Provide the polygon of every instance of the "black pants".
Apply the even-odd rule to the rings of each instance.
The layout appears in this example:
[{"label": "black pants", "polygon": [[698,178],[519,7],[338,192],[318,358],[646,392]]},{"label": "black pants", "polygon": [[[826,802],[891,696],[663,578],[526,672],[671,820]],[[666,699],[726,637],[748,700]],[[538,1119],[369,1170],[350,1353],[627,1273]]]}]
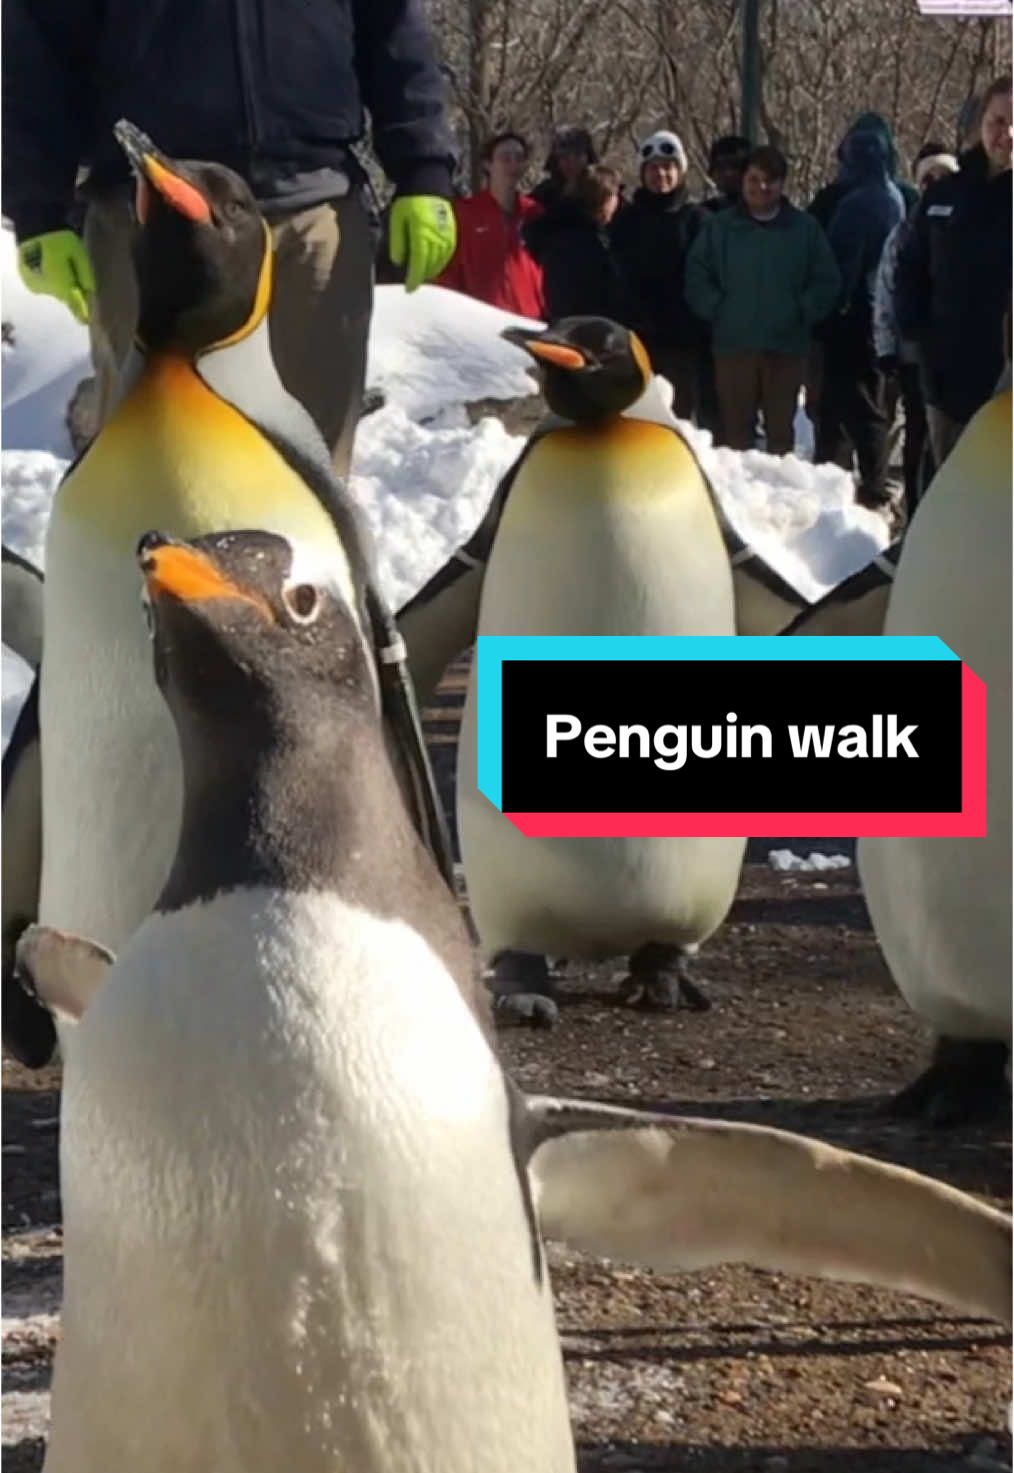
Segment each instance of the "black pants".
[{"label": "black pants", "polygon": [[888,417],[886,412],[884,381],[877,365],[869,313],[848,313],[830,324],[826,341],[824,376],[815,451],[816,462],[832,462],[851,469],[853,446],[859,471],[858,499],[872,503],[882,501],[886,495]]},{"label": "black pants", "polygon": [[932,454],[929,441],[926,410],[919,367],[916,363],[902,362],[899,368],[899,385],[904,417],[903,469],[906,509],[909,521],[933,473]]}]

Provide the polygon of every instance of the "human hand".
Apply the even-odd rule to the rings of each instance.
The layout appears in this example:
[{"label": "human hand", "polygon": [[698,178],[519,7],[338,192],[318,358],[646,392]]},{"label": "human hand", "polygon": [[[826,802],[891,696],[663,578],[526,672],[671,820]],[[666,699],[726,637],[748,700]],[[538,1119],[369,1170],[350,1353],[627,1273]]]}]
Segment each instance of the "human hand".
[{"label": "human hand", "polygon": [[389,255],[395,265],[407,267],[405,289],[410,292],[441,273],[453,257],[457,241],[455,214],[451,204],[441,197],[425,195],[396,197],[391,210],[389,230]]},{"label": "human hand", "polygon": [[29,238],[18,246],[19,275],[27,288],[34,293],[52,296],[64,304],[79,322],[87,324],[90,314],[90,301],[97,288],[92,265],[83,241],[73,230],[64,229]]}]

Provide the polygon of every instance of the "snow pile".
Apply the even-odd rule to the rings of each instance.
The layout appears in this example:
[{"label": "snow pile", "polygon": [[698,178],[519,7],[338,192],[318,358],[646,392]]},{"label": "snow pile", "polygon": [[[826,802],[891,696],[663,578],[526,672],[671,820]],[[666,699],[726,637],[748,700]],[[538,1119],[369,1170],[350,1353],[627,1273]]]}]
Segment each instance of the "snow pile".
[{"label": "snow pile", "polygon": [[506,400],[531,396],[537,389],[530,358],[498,335],[506,326],[517,325],[539,328],[543,325],[513,316],[444,288],[426,286],[408,296],[401,287],[385,286],[376,290],[367,364],[367,384],[382,391],[387,402],[398,405],[411,420],[424,421],[449,405],[458,405],[486,398]]},{"label": "snow pile", "polygon": [[788,849],[776,849],[768,852],[767,860],[771,868],[781,872],[796,871],[824,871],[851,867],[852,861],[848,856],[841,854],[825,854],[813,851],[805,858]]},{"label": "snow pile", "polygon": [[852,477],[838,466],[827,464],[815,466],[796,455],[777,457],[756,450],[742,453],[713,445],[710,434],[682,421],[680,426],[693,447],[722,504],[725,513],[740,535],[794,588],[813,603],[887,547],[892,537],[884,517],[855,503]]}]

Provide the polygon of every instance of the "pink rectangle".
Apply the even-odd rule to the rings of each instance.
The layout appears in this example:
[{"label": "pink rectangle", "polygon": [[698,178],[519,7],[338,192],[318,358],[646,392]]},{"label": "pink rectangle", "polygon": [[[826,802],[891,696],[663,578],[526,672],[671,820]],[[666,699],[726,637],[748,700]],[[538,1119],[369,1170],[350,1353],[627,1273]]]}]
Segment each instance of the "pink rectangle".
[{"label": "pink rectangle", "polygon": [[962,806],[959,812],[927,813],[789,813],[767,812],[735,813],[548,813],[510,812],[504,814],[523,834],[534,837],[674,837],[678,836],[781,837],[983,837],[987,831],[986,788],[986,686],[966,665],[962,665]]}]

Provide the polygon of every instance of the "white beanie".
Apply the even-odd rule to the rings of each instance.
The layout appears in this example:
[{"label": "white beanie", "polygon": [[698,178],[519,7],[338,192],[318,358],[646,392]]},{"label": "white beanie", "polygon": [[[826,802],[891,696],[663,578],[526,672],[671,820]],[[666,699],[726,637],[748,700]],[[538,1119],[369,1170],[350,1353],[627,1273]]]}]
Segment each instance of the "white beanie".
[{"label": "white beanie", "polygon": [[914,169],[914,178],[917,186],[921,185],[924,176],[930,169],[942,169],[950,173],[957,173],[959,169],[958,161],[954,155],[947,153],[943,153],[935,155],[929,155],[919,160]]},{"label": "white beanie", "polygon": [[688,166],[687,154],[681,140],[673,131],[659,130],[648,137],[639,145],[639,154],[641,165],[656,159],[675,162],[681,173],[686,173]]}]

